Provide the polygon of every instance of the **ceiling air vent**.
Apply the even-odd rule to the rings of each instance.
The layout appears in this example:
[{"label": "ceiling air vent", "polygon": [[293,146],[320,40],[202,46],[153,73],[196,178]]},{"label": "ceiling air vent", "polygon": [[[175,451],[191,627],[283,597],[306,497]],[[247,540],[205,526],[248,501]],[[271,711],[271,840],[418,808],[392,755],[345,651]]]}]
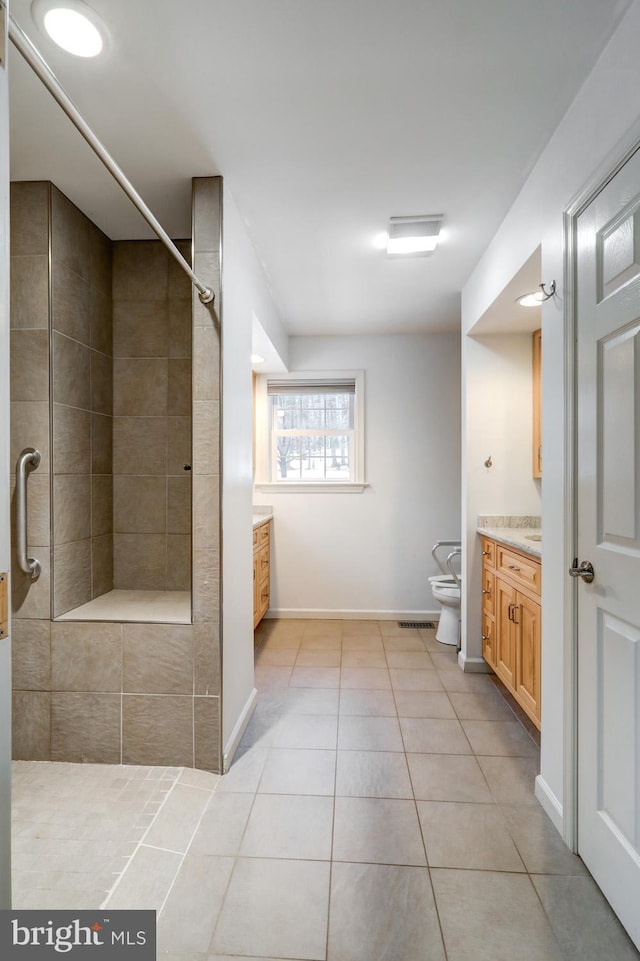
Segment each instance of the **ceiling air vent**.
[{"label": "ceiling air vent", "polygon": [[389,256],[415,255],[426,255],[433,252],[438,242],[443,215],[416,215],[407,217],[390,217],[388,235],[386,249]]}]

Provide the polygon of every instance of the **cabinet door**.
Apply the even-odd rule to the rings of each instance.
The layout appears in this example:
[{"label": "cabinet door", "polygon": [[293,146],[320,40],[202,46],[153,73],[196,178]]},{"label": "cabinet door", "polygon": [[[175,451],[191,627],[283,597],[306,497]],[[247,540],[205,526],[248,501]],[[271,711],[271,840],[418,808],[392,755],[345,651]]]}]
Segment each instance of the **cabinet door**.
[{"label": "cabinet door", "polygon": [[270,557],[269,542],[267,541],[257,554],[257,579],[259,596],[258,597],[258,607],[259,617],[262,618],[268,609],[270,601]]},{"label": "cabinet door", "polygon": [[485,612],[482,616],[482,650],[483,656],[490,666],[495,669],[495,619]]},{"label": "cabinet door", "polygon": [[495,671],[508,687],[514,690],[515,660],[515,638],[516,626],[511,616],[516,602],[517,593],[515,588],[496,576],[496,634],[495,657]]},{"label": "cabinet door", "polygon": [[517,622],[518,640],[516,655],[515,689],[518,699],[532,719],[540,722],[540,687],[541,665],[540,661],[541,615],[540,605],[521,594],[518,594],[515,614]]},{"label": "cabinet door", "polygon": [[259,578],[258,569],[258,555],[256,551],[253,556],[253,625],[255,629],[261,617],[259,608],[260,608]]}]

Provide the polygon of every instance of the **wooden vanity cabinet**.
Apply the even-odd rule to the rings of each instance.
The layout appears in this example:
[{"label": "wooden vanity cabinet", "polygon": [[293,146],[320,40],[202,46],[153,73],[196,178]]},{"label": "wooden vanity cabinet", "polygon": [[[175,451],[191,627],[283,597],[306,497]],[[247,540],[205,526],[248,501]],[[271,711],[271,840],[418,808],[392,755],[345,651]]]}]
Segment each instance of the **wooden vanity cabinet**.
[{"label": "wooden vanity cabinet", "polygon": [[539,729],[541,718],[540,680],[541,676],[541,614],[540,599],[541,565],[535,558],[494,541],[482,537],[483,568],[482,573],[482,605],[483,657]]},{"label": "wooden vanity cabinet", "polygon": [[495,660],[496,656],[495,643],[495,542],[482,538],[482,547],[483,562],[482,569],[482,649],[484,658],[495,671]]},{"label": "wooden vanity cabinet", "polygon": [[254,629],[268,610],[270,603],[270,519],[253,528],[253,619]]}]

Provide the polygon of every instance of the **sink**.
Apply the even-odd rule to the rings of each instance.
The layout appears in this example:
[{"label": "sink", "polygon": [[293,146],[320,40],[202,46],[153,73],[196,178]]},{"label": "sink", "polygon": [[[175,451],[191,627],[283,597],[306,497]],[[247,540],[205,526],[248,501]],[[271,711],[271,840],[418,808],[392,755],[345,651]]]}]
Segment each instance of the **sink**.
[{"label": "sink", "polygon": [[542,536],[539,532],[535,534],[525,535],[525,538],[531,541],[539,542],[542,540]]}]

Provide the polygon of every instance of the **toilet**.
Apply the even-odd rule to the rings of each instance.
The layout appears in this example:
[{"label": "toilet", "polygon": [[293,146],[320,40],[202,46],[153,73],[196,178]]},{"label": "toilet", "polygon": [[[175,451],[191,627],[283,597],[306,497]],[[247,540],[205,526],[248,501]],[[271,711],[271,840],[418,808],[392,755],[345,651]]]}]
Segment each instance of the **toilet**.
[{"label": "toilet", "polygon": [[[452,565],[453,558],[460,555],[461,551],[460,541],[439,541],[433,547],[432,554],[443,574],[429,577],[434,599],[441,605],[441,613],[435,639],[440,642],[457,648],[459,644],[460,626],[461,588],[460,580]],[[438,554],[439,548],[447,548],[448,554],[446,562],[449,573],[448,574]]]}]

